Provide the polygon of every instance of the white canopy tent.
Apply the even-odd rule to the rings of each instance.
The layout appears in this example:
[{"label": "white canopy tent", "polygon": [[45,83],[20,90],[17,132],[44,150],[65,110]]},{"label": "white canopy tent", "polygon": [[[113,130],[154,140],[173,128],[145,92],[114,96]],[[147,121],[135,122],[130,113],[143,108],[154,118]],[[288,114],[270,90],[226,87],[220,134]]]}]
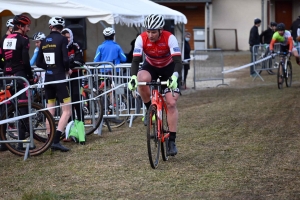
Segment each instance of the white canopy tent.
[{"label": "white canopy tent", "polygon": [[143,24],[144,17],[150,14],[160,14],[164,15],[165,19],[173,19],[176,24],[181,23],[186,24],[187,22],[186,16],[179,12],[164,6],[160,5],[148,0],[73,0],[1,0],[0,9],[0,13],[4,10],[10,10],[14,14],[28,13],[35,19],[39,18],[44,15],[51,17],[53,16],[72,17],[85,17],[92,23],[96,23],[103,20],[109,24],[118,24],[130,26],[134,25],[139,26]]},{"label": "white canopy tent", "polygon": [[[31,32],[28,34],[33,34],[34,32],[41,31],[45,33],[49,32],[47,24],[49,17],[55,16],[59,16],[67,18],[86,18],[87,24],[87,38],[88,48],[86,53],[88,62],[93,58],[97,46],[103,41],[102,31],[103,27],[98,22],[109,24],[115,27],[117,42],[127,51],[126,46],[131,43],[127,40],[132,40],[135,36],[137,32],[130,28],[126,28],[131,26],[140,27],[143,25],[144,19],[148,14],[161,14],[167,19],[172,19],[176,25],[182,24],[182,27],[178,28],[177,32],[181,33],[176,36],[180,44],[183,44],[183,27],[187,22],[186,16],[179,12],[148,0],[1,0],[0,7],[0,13],[5,10],[9,10],[15,15],[25,13],[27,13],[35,19],[35,23],[31,25]],[[6,20],[12,17],[2,17],[2,24],[5,24]]]}]

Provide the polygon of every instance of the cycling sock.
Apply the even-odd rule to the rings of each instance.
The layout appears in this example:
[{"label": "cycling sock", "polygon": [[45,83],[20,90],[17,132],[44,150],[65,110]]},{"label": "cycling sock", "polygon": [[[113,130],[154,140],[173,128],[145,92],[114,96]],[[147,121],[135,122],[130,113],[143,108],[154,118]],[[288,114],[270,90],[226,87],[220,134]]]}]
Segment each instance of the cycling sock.
[{"label": "cycling sock", "polygon": [[53,142],[54,144],[59,143],[61,135],[62,135],[62,132],[58,130],[57,129],[53,140]]},{"label": "cycling sock", "polygon": [[147,110],[148,110],[151,104],[151,101],[148,102],[143,104],[145,105]]},{"label": "cycling sock", "polygon": [[175,141],[176,137],[176,132],[170,132],[169,141]]}]

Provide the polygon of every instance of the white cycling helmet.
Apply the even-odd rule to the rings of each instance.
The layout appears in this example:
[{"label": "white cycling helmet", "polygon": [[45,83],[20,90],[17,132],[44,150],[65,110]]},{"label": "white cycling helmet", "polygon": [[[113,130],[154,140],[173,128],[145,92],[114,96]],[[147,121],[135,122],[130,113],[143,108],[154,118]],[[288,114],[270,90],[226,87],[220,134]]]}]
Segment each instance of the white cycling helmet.
[{"label": "white cycling helmet", "polygon": [[163,16],[158,14],[153,14],[149,15],[145,18],[144,23],[144,27],[149,30],[151,30],[162,29],[165,24],[165,21]]},{"label": "white cycling helmet", "polygon": [[6,24],[7,29],[9,27],[13,27],[14,26],[13,23],[13,19],[9,19],[6,23]]},{"label": "white cycling helmet", "polygon": [[115,34],[115,30],[113,28],[109,27],[105,28],[103,31],[103,35],[106,36],[110,36]]},{"label": "white cycling helmet", "polygon": [[46,38],[45,34],[42,32],[38,32],[34,34],[33,37],[33,41],[38,41],[42,40]]},{"label": "white cycling helmet", "polygon": [[53,26],[60,25],[64,27],[65,25],[65,21],[62,17],[54,16],[56,17],[52,17],[49,21],[49,26]]}]

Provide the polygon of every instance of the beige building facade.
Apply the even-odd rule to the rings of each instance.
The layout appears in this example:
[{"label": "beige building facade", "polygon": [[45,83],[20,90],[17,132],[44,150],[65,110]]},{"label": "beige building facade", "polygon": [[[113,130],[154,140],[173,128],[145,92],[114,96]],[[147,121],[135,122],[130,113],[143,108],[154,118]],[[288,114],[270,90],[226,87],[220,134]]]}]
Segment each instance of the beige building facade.
[{"label": "beige building facade", "polygon": [[192,32],[192,49],[195,49],[195,43],[194,38],[198,39],[198,34],[204,34],[196,31],[190,31],[199,27],[205,29],[204,33],[205,39],[205,48],[220,48],[226,50],[249,50],[249,46],[248,42],[250,29],[254,24],[254,19],[259,18],[263,21],[259,29],[259,33],[268,28],[268,24],[272,21],[281,22],[285,23],[288,30],[292,23],[300,14],[300,0],[152,0],[155,2],[179,11],[186,15],[188,22],[185,26],[186,31]]}]

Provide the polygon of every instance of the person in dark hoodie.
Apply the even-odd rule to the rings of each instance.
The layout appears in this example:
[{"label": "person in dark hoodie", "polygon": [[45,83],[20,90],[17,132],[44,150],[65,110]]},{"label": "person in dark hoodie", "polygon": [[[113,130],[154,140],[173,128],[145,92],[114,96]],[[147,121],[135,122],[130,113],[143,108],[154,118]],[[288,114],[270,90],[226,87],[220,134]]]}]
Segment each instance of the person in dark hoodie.
[{"label": "person in dark hoodie", "polygon": [[[254,26],[251,28],[249,37],[249,41],[251,56],[251,62],[252,62],[256,59],[253,59],[253,46],[255,45],[259,45],[260,43],[260,38],[258,30],[258,28],[261,24],[261,20],[258,18],[257,17],[254,21]],[[253,65],[251,66],[250,67],[250,76],[255,78],[256,74],[254,70],[254,65]]]},{"label": "person in dark hoodie", "polygon": [[[61,32],[63,36],[67,37],[68,41],[68,45],[67,46],[68,50],[69,62],[69,66],[72,71],[72,73],[69,78],[73,78],[78,77],[83,75],[82,70],[74,69],[76,67],[80,67],[84,65],[83,52],[80,46],[77,42],[74,41],[73,36],[73,31],[68,28],[64,28]],[[80,101],[80,97],[81,93],[80,94],[82,84],[81,79],[71,80],[71,98],[72,102]],[[74,110],[75,112],[76,110],[76,115],[78,120],[84,122],[84,118],[82,109],[81,108],[80,103],[76,103],[78,104],[72,104],[72,116],[74,121],[76,119]]]},{"label": "person in dark hoodie", "polygon": [[291,34],[293,38],[293,39],[296,43],[297,39],[297,30],[300,26],[300,16],[298,16],[296,20],[292,23],[290,30],[291,30]]},{"label": "person in dark hoodie", "polygon": [[[267,46],[265,53],[265,55],[268,55],[269,53],[269,45],[272,39],[272,37],[276,30],[277,23],[275,22],[270,22],[270,24],[267,30],[263,31],[260,35],[260,43],[262,44],[266,44]],[[271,70],[266,71],[271,75],[276,74]],[[269,62],[269,66],[273,65],[272,64],[272,60],[270,58]]]}]

